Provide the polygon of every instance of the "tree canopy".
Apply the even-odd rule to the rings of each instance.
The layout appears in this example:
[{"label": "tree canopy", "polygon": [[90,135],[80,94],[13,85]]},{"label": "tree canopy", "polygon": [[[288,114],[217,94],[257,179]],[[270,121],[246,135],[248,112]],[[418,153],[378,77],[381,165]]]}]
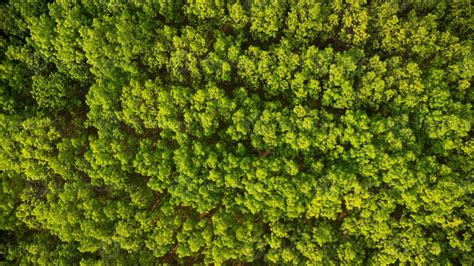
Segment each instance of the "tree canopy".
[{"label": "tree canopy", "polygon": [[474,189],[473,91],[472,82],[474,67],[472,7],[470,1],[264,0],[128,0],[124,1],[84,0],[11,0],[0,3],[0,263],[28,265],[173,265],[177,264],[382,265],[473,265]]}]

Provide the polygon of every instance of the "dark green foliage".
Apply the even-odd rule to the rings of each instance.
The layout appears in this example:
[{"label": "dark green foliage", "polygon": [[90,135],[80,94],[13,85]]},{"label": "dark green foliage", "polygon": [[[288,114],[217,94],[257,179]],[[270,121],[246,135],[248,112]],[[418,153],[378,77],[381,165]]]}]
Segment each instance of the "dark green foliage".
[{"label": "dark green foliage", "polygon": [[204,0],[104,1],[82,0],[14,0],[1,2],[0,25],[0,263],[30,265],[98,265],[219,264],[386,265],[473,265],[474,172],[473,110],[473,22],[471,1],[418,1]]}]

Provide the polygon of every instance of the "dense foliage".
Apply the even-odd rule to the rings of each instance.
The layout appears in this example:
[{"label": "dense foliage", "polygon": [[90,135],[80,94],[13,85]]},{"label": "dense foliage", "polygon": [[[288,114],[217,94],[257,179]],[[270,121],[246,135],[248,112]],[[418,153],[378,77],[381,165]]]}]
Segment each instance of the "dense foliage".
[{"label": "dense foliage", "polygon": [[0,132],[0,261],[16,264],[71,265],[106,265],[228,263],[336,265],[373,264],[473,265],[473,178],[474,144],[472,128],[474,91],[471,84],[473,73],[473,21],[470,1],[431,1],[195,0],[109,1],[99,0],[13,0],[1,3]]}]

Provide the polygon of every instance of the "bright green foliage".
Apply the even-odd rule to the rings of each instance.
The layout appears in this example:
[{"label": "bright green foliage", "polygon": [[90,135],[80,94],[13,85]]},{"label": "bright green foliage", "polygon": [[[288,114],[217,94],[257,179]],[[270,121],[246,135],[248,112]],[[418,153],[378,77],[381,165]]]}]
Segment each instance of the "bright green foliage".
[{"label": "bright green foliage", "polygon": [[0,15],[0,263],[28,265],[191,265],[195,264],[238,265],[249,263],[260,265],[473,265],[474,171],[473,109],[473,21],[470,1],[429,1],[193,0],[115,1],[73,0],[14,0],[1,3]]}]

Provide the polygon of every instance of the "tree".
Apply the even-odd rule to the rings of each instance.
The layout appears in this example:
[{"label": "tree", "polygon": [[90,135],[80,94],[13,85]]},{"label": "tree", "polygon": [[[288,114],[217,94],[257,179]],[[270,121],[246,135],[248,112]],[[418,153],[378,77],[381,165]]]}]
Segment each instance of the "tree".
[{"label": "tree", "polygon": [[149,265],[236,264],[375,264],[472,265],[474,143],[472,139],[473,101],[472,18],[468,1],[371,1],[161,0],[154,1],[26,0],[1,2],[0,7],[0,221],[0,263],[13,264]]}]

